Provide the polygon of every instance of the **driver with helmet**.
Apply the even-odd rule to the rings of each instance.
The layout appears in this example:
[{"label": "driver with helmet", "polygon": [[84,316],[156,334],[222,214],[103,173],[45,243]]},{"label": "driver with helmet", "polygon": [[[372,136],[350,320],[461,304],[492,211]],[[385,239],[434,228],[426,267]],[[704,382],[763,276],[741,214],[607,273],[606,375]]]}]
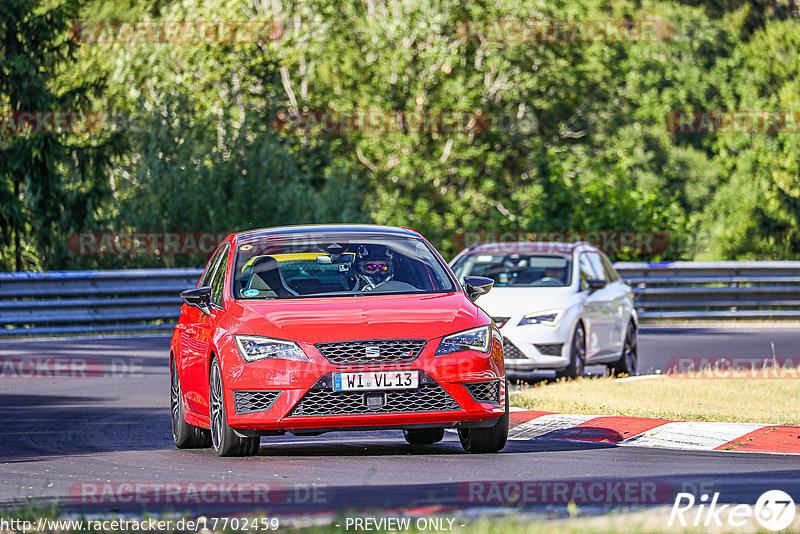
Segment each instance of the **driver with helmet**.
[{"label": "driver with helmet", "polygon": [[393,279],[395,269],[394,254],[388,247],[380,245],[360,245],[356,252],[355,267],[354,272],[359,288],[363,291],[370,291],[380,284],[387,282]]}]

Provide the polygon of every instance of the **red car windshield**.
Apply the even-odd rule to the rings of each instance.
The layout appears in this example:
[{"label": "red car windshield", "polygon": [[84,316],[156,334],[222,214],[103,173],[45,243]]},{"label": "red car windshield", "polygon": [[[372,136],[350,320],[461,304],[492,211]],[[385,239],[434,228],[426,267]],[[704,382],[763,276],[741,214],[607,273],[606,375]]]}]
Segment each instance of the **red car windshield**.
[{"label": "red car windshield", "polygon": [[238,299],[283,299],[303,297],[329,297],[374,294],[453,292],[457,287],[445,267],[424,240],[410,236],[343,233],[334,235],[309,233],[295,234],[278,233],[244,237],[237,246],[233,285],[234,297]]}]

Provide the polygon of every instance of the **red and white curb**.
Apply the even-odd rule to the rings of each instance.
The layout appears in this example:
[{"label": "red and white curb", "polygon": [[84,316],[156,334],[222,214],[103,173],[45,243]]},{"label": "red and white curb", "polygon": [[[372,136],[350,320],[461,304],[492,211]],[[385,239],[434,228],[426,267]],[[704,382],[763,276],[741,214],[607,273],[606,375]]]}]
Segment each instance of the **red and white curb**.
[{"label": "red and white curb", "polygon": [[530,411],[511,408],[509,440],[525,441],[539,439],[613,444],[620,446],[655,447],[671,449],[800,454],[800,426],[712,422],[683,422],[658,419],[615,416],[603,416]]}]

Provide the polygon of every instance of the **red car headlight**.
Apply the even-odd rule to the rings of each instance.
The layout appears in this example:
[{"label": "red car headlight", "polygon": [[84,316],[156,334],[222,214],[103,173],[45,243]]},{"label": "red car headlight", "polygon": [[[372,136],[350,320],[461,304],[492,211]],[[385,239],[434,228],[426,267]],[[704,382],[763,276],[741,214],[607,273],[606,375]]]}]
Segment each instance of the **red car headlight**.
[{"label": "red car headlight", "polygon": [[491,343],[491,325],[475,328],[450,335],[443,338],[436,353],[437,356],[456,352],[469,350],[488,353]]},{"label": "red car headlight", "polygon": [[308,357],[296,343],[259,336],[249,336],[238,335],[234,336],[240,353],[245,361],[252,362],[264,359],[278,359],[300,361],[310,361]]}]

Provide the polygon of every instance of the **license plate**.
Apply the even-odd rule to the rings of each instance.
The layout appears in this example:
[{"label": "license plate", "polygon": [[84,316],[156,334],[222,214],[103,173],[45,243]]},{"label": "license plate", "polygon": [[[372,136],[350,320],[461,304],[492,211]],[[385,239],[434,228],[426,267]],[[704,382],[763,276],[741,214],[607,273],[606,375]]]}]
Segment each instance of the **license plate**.
[{"label": "license plate", "polygon": [[333,387],[334,391],[363,391],[393,389],[415,389],[418,387],[419,379],[418,371],[389,371],[385,372],[371,372],[333,373]]}]

